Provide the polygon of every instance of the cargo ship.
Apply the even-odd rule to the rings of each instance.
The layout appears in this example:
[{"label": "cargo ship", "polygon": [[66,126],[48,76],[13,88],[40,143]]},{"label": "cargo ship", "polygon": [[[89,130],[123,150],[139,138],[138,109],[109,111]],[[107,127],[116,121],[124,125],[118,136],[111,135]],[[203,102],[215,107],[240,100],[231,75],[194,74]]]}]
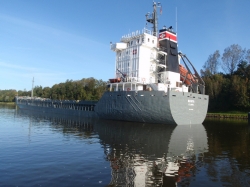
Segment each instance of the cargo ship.
[{"label": "cargo ship", "polygon": [[160,3],[153,2],[153,12],[146,15],[146,21],[152,25],[152,30],[145,28],[141,31],[136,31],[126,35],[122,36],[120,42],[114,43],[110,43],[111,50],[116,53],[115,76],[108,81],[107,86],[107,90],[103,95],[99,101],[61,101],[41,98],[27,97],[18,97],[16,100],[17,106],[21,109],[25,109],[44,112],[65,114],[70,115],[75,115],[83,117],[94,117],[103,119],[138,122],[149,123],[160,123],[172,125],[177,125],[200,124],[204,121],[207,111],[209,99],[208,95],[205,95],[205,84],[201,77],[191,62],[186,55],[178,51],[177,33],[173,31],[172,26],[164,27],[158,31],[158,11]]}]

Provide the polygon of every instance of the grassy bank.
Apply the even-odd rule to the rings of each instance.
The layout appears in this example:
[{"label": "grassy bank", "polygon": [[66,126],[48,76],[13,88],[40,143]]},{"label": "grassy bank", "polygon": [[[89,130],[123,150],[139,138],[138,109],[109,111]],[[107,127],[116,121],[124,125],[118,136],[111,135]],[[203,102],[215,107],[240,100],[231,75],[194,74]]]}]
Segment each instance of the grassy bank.
[{"label": "grassy bank", "polygon": [[232,111],[228,112],[211,112],[207,113],[207,116],[205,117],[210,118],[227,118],[231,119],[229,118],[234,119],[247,119],[248,117],[248,112]]},{"label": "grassy bank", "polygon": [[15,102],[0,102],[0,105],[15,105]]}]

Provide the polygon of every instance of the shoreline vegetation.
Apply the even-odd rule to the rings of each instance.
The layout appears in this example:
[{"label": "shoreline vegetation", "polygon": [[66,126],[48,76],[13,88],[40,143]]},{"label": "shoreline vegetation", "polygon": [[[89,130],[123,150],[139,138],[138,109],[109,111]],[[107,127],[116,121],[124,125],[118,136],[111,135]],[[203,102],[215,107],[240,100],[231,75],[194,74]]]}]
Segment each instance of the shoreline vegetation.
[{"label": "shoreline vegetation", "polygon": [[210,118],[225,119],[248,119],[248,113],[240,113],[237,112],[233,113],[207,113],[206,118]]},{"label": "shoreline vegetation", "polygon": [[[202,78],[205,83],[206,87],[205,91],[206,95],[209,95],[209,101],[208,112],[210,117],[231,118],[244,118],[240,113],[246,112],[244,117],[247,118],[247,114],[250,110],[250,53],[250,49],[246,49],[237,44],[234,44],[224,49],[222,55],[218,49],[213,54],[209,55],[207,60],[202,67],[200,72]],[[234,114],[234,111],[240,111],[239,114],[232,116],[228,114],[230,113]],[[220,112],[224,114],[216,114]],[[220,72],[221,69],[224,72]],[[211,114],[215,113],[216,115]]]},{"label": "shoreline vegetation", "polygon": [[0,105],[15,105],[15,102],[1,102],[0,100]]},{"label": "shoreline vegetation", "polygon": [[[106,82],[101,80],[98,80],[92,77],[88,78],[84,78],[80,80],[72,81],[74,80],[66,80],[66,82],[53,85],[52,87],[48,87],[36,86],[33,89],[33,96],[36,97],[48,98],[54,100],[92,100],[94,101],[99,100],[102,95],[106,89]],[[2,90],[0,88],[0,102],[14,102],[15,100],[15,96],[31,96],[31,90],[27,91],[28,90],[14,90],[16,89]]]}]

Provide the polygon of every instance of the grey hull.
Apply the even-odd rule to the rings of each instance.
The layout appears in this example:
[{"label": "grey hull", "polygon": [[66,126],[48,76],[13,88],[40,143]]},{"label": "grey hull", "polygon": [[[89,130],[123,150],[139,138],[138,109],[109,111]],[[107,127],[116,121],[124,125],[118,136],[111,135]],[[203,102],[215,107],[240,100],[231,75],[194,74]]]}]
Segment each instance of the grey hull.
[{"label": "grey hull", "polygon": [[22,104],[17,102],[18,108],[42,112],[44,113],[48,112],[69,115],[74,115],[82,117],[91,117],[105,119],[125,121],[129,121],[151,123],[160,123],[174,125],[201,124],[204,120],[206,116],[208,105],[208,96],[194,93],[176,92],[169,91],[167,95],[162,91],[130,91],[126,92],[105,92],[100,100],[96,104],[94,111],[88,111],[73,109],[58,108],[48,107],[34,106],[28,103]]},{"label": "grey hull", "polygon": [[67,115],[78,116],[86,118],[93,118],[98,117],[96,113],[92,111],[86,111],[70,109],[57,108],[49,107],[45,107],[33,105],[20,103],[17,103],[17,106],[22,110],[30,110],[36,112],[54,114]]},{"label": "grey hull", "polygon": [[128,121],[133,121],[153,123],[160,123],[177,125],[196,124],[201,124],[204,120],[206,116],[208,105],[208,96],[199,94],[192,93],[178,92],[174,92],[170,91],[167,95],[162,91],[137,91],[139,92],[132,91],[127,92],[106,92],[100,100],[95,108],[95,110],[100,118],[105,119],[110,119]]}]

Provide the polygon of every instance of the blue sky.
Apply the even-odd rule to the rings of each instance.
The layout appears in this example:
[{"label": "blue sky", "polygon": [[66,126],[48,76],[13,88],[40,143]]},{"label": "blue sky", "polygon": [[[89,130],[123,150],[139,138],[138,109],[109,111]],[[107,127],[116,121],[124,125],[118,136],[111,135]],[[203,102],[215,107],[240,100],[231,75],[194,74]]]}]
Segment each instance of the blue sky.
[{"label": "blue sky", "polygon": [[[152,12],[152,0],[127,0],[123,1],[115,0],[100,0],[94,1],[74,0],[0,0],[0,90],[8,89],[27,90],[31,90],[33,76],[35,80],[34,86],[50,87],[58,83],[64,82],[68,79],[77,80],[84,78],[92,77],[106,81],[114,76],[115,65],[115,53],[110,50],[110,41],[114,42],[119,42],[122,36],[137,30],[141,30],[146,26],[145,15],[148,12]],[[250,49],[250,15],[249,10],[250,4],[250,0],[212,0],[208,1],[194,0],[165,0],[160,2],[162,3],[162,14],[159,18],[159,27],[172,25],[176,30],[176,7],[177,9],[177,19],[178,25],[177,29],[179,50],[188,56],[199,72],[208,56],[218,49],[222,55],[225,48],[233,44],[239,44],[242,48]]]}]

